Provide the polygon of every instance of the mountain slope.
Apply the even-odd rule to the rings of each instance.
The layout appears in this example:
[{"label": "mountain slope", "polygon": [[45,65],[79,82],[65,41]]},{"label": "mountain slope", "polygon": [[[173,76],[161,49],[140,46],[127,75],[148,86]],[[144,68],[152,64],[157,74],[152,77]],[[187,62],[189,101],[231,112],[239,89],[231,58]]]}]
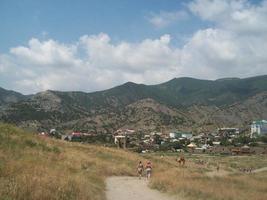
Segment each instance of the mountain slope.
[{"label": "mountain slope", "polygon": [[17,92],[10,90],[6,90],[0,87],[0,106],[3,105],[9,104],[10,103],[14,103],[27,98],[23,95]]},{"label": "mountain slope", "polygon": [[254,120],[267,119],[267,92],[263,92],[249,98],[243,101],[237,102],[231,105],[222,107],[210,106],[194,106],[189,109],[192,117],[194,118],[194,121],[197,121],[199,127],[204,127],[208,125],[218,126],[222,127],[229,126],[234,126],[238,125],[244,127],[249,124]]},{"label": "mountain slope", "polygon": [[260,76],[256,77],[242,79],[220,79],[215,81],[194,79],[192,78],[184,78],[174,79],[165,83],[154,86],[159,90],[172,97],[173,99],[171,103],[176,102],[176,105],[181,104],[187,106],[195,104],[214,105],[220,106],[223,105],[228,105],[252,96],[256,94],[267,90],[267,76]]},{"label": "mountain slope", "polygon": [[39,129],[44,129],[55,128],[73,130],[73,129],[90,130],[97,132],[112,132],[117,129],[123,127],[132,127],[145,130],[161,129],[160,127],[167,129],[199,130],[199,127],[213,128],[220,126],[246,126],[251,120],[256,119],[266,118],[263,112],[267,106],[265,102],[267,89],[267,75],[243,79],[233,78],[220,79],[214,81],[189,78],[177,78],[161,84],[155,85],[149,85],[137,84],[129,82],[119,86],[106,90],[92,93],[76,92],[47,91],[38,93],[30,97],[10,104],[0,112],[0,119],[5,122],[10,122],[25,127],[33,127]]}]

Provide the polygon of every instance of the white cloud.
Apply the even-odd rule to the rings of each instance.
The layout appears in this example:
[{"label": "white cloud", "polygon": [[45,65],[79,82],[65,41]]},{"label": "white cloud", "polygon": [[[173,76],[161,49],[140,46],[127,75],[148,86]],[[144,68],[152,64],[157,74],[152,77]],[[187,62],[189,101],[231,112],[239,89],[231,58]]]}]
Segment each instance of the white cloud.
[{"label": "white cloud", "polygon": [[[6,76],[13,80],[10,84],[13,89],[26,93],[30,93],[48,89],[63,90],[76,90],[91,91],[105,89],[129,81],[144,83],[157,83],[172,78],[179,60],[179,50],[170,48],[170,43],[171,39],[169,35],[164,35],[159,38],[154,40],[148,39],[144,40],[139,43],[132,43],[122,42],[115,45],[107,34],[101,33],[99,35],[83,36],[74,44],[66,45],[53,40],[41,41],[35,38],[31,39],[27,46],[12,47],[8,55],[4,55],[0,59],[0,66],[5,66],[5,70],[0,76]],[[78,53],[82,52],[83,56]]]},{"label": "white cloud", "polygon": [[79,61],[74,59],[74,55],[76,52],[76,47],[77,46],[60,44],[52,39],[42,42],[35,38],[32,38],[28,43],[28,47],[21,46],[13,48],[11,48],[10,53],[16,56],[17,60],[18,58],[20,62],[26,62],[26,63],[30,62],[30,63],[35,65],[49,67],[47,66],[55,67],[56,64],[58,68],[63,66],[63,67],[76,65]]},{"label": "white cloud", "polygon": [[[266,0],[257,5],[250,4],[249,1],[243,0],[238,0],[234,1],[230,0],[195,0],[188,5],[189,9],[195,14],[205,20],[213,21],[215,27],[197,31],[184,48],[183,63],[184,66],[194,65],[196,70],[189,72],[195,76],[205,78],[229,76],[239,76],[243,77],[256,75],[267,74],[267,20],[267,2]],[[193,58],[198,61],[194,63]]]},{"label": "white cloud", "polygon": [[216,26],[223,29],[234,31],[239,34],[244,33],[246,34],[251,33],[255,34],[262,33],[266,34],[267,30],[267,0],[262,1],[259,5],[252,5],[249,1],[245,0],[196,0],[188,4],[189,9],[195,14],[202,18],[204,20],[208,20],[216,23]]},{"label": "white cloud", "polygon": [[142,72],[146,70],[152,69],[156,70],[165,66],[169,66],[173,65],[177,66],[177,60],[179,56],[178,52],[170,47],[170,41],[171,39],[169,35],[164,35],[157,39],[153,40],[147,39],[135,44],[133,43],[122,42],[116,45],[112,44],[108,35],[102,33],[96,36],[83,36],[80,40],[87,52],[88,56],[88,62],[93,66],[98,68],[113,69],[111,70],[117,69],[135,73]]},{"label": "white cloud", "polygon": [[267,74],[267,48],[266,19],[266,1],[256,5],[252,5],[246,1],[214,0],[195,0],[188,5],[191,11],[204,20],[213,21],[213,27],[196,31],[183,47],[173,47],[171,36],[166,34],[156,39],[147,39],[134,43],[123,41],[115,44],[108,34],[88,35],[81,36],[77,41],[71,44],[66,44],[50,39],[42,41],[35,38],[31,39],[26,46],[20,46],[11,48],[9,53],[0,56],[0,82],[6,84],[9,88],[26,93],[30,93],[48,89],[61,90],[75,90],[92,91],[105,89],[129,81],[141,83],[152,84],[163,82],[175,77],[186,76],[211,79],[233,76],[242,77]]},{"label": "white cloud", "polygon": [[175,23],[176,22],[184,20],[188,18],[188,15],[186,11],[182,10],[180,11],[176,11],[170,12],[162,11],[156,14],[157,13],[151,13],[149,17],[147,17],[147,19],[151,24],[157,28],[163,28]]}]

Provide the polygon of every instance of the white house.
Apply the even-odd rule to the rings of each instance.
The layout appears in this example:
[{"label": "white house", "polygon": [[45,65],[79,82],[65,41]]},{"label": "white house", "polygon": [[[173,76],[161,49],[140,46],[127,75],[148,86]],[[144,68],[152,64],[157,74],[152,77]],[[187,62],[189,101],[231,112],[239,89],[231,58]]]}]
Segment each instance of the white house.
[{"label": "white house", "polygon": [[192,133],[183,132],[182,134],[182,138],[191,139],[193,135],[192,134]]},{"label": "white house", "polygon": [[169,133],[169,137],[172,138],[183,138],[190,139],[192,137],[192,133],[178,131],[177,132],[173,132]]},{"label": "white house", "polygon": [[260,136],[266,134],[267,134],[267,121],[265,120],[261,120],[257,121],[253,121],[253,123],[251,125],[251,137]]},{"label": "white house", "polygon": [[223,128],[218,128],[217,131],[219,136],[224,137],[234,137],[238,135],[239,135],[239,129],[237,128],[229,128],[225,127]]},{"label": "white house", "polygon": [[181,135],[180,134],[175,132],[171,132],[170,134],[169,132],[169,137],[172,138],[177,138]]}]

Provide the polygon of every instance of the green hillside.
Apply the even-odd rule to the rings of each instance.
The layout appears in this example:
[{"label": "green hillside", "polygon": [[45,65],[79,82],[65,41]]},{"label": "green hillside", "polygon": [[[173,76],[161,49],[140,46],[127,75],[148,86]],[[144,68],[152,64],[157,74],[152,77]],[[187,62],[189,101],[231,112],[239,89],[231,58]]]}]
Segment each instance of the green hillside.
[{"label": "green hillside", "polygon": [[164,83],[156,85],[152,85],[136,84],[131,82],[103,91],[91,93],[73,92],[53,92],[62,98],[67,103],[73,103],[80,106],[88,108],[99,107],[109,107],[124,106],[141,99],[150,98],[167,105],[174,106],[189,106],[194,104],[215,105],[219,106],[224,105],[228,105],[237,101],[239,101],[261,92],[267,91],[267,75],[243,79],[222,79],[213,81],[188,78],[176,78]]},{"label": "green hillside", "polygon": [[[95,130],[101,132],[112,132],[121,127],[134,126],[134,123],[139,124],[142,130],[147,123],[146,128],[152,129],[156,127],[163,126],[169,129],[187,129],[191,126],[191,131],[207,124],[212,124],[211,128],[215,128],[219,126],[246,126],[251,120],[265,118],[264,112],[260,113],[259,110],[265,110],[266,105],[264,104],[267,90],[267,75],[243,79],[233,78],[226,78],[213,81],[188,78],[176,78],[164,83],[156,85],[151,85],[137,84],[130,82],[107,90],[90,93],[78,92],[44,91],[31,96],[22,96],[21,100],[17,100],[13,103],[6,104],[4,108],[0,109],[0,120],[4,122],[16,124],[23,127],[33,127],[39,129],[48,129],[52,127],[63,129],[75,129],[75,128]],[[173,110],[174,115],[164,114],[157,111],[158,103]],[[139,101],[153,99],[153,102],[147,110]],[[247,106],[253,102],[254,109],[248,109]],[[240,108],[247,111],[242,115],[239,115]],[[224,114],[220,116],[214,116],[219,111]],[[2,95],[7,96],[6,90]],[[140,115],[145,117],[140,119]],[[213,118],[206,119],[208,116]],[[13,94],[13,91],[7,94]],[[238,105],[236,108],[232,105]],[[229,116],[230,121],[226,116]]]},{"label": "green hillside", "polygon": [[10,90],[6,90],[0,87],[0,106],[3,105],[9,104],[10,103],[14,103],[27,98],[23,95],[17,92]]},{"label": "green hillside", "polygon": [[180,105],[189,106],[193,104],[215,105],[219,106],[224,105],[228,105],[237,101],[241,101],[260,92],[267,91],[267,76],[260,76],[258,77],[249,78],[243,79],[223,79],[212,81],[206,80],[202,80],[190,78],[177,78],[162,84],[157,85],[151,87],[155,87],[161,93],[165,94],[169,98],[165,98],[165,101],[173,105]]}]

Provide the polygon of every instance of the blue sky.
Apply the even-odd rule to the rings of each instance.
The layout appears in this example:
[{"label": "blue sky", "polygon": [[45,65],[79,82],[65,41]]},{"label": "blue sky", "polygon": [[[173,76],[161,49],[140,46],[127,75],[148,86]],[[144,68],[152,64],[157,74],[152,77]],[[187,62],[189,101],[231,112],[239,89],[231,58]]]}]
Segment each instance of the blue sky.
[{"label": "blue sky", "polygon": [[163,82],[173,78],[185,76],[206,79],[215,79],[225,77],[244,77],[267,74],[267,0],[133,0],[78,0],[74,1],[66,0],[0,0],[0,87],[11,89],[27,94],[49,89],[56,90],[79,90],[88,92],[105,89],[130,81],[138,83],[155,84]]},{"label": "blue sky", "polygon": [[90,35],[102,32],[108,33],[111,37],[119,41],[124,40],[136,42],[146,38],[156,38],[166,33],[171,34],[178,39],[180,35],[185,35],[190,34],[198,29],[206,26],[207,22],[203,22],[195,18],[190,20],[191,15],[187,20],[181,21],[178,25],[174,24],[163,29],[156,28],[147,21],[148,17],[155,13],[162,11],[170,12],[178,10],[186,9],[185,3],[188,1],[178,0],[88,0],[78,0],[74,1],[66,0],[10,0],[0,0],[0,17],[1,21],[0,32],[1,32],[0,43],[1,52],[5,52],[11,47],[26,43],[30,38],[35,37],[42,39],[51,38],[61,42],[71,42],[76,40],[82,35],[86,34]]}]

